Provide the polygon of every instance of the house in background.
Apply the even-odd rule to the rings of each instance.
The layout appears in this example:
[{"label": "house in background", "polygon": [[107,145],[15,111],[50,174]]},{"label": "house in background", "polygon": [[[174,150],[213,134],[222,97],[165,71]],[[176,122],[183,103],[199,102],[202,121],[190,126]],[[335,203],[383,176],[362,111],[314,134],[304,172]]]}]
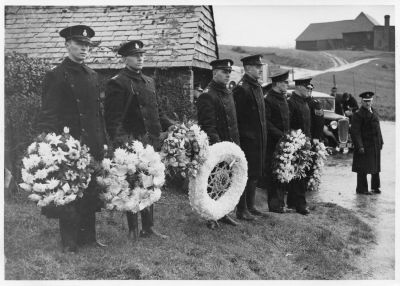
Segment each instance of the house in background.
[{"label": "house in background", "polygon": [[394,26],[390,26],[390,15],[385,16],[385,26],[380,26],[378,22],[370,16],[362,12],[353,20],[348,20],[320,23],[311,23],[296,39],[296,49],[303,50],[318,50],[341,49],[370,49],[377,50],[394,51],[395,47],[394,43],[395,33]]},{"label": "house in background", "polygon": [[5,52],[26,53],[29,57],[45,58],[56,64],[62,61],[66,56],[64,39],[59,36],[59,31],[68,26],[82,24],[92,27],[95,31],[95,36],[91,39],[98,43],[86,63],[106,78],[111,77],[124,67],[120,57],[116,54],[116,50],[122,42],[138,39],[144,42],[146,53],[144,73],[155,79],[159,92],[167,94],[177,93],[188,98],[193,89],[193,82],[201,82],[203,87],[211,80],[212,74],[209,62],[218,58],[218,50],[213,11],[212,6],[5,6]]}]

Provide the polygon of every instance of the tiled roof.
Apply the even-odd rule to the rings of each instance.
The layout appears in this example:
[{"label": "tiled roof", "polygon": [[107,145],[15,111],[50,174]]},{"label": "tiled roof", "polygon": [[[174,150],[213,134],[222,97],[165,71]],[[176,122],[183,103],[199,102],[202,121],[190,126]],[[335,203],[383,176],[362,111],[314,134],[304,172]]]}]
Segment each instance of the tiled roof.
[{"label": "tiled roof", "polygon": [[373,31],[373,27],[379,24],[372,17],[362,12],[353,20],[347,20],[331,22],[317,23],[313,23],[308,26],[296,39],[296,41],[311,41],[333,39],[342,39],[343,37],[342,33]]},{"label": "tiled roof", "polygon": [[120,57],[116,55],[115,48],[125,41],[139,39],[144,42],[146,51],[146,67],[168,67],[189,66],[209,69],[209,62],[217,58],[218,54],[212,6],[206,6],[51,6],[5,6],[5,52],[14,51],[27,54],[32,57],[47,58],[54,63],[60,62],[66,55],[64,40],[58,34],[61,29],[71,25],[85,24],[93,28],[96,33],[92,40],[101,43],[92,50],[90,58],[86,61],[90,67],[97,69],[119,68],[123,67]]}]

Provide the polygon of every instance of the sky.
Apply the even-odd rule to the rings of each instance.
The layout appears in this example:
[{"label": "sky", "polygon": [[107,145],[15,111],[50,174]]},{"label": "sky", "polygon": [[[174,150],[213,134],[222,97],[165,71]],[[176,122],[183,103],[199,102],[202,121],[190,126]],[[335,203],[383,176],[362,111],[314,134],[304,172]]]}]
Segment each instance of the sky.
[{"label": "sky", "polygon": [[236,45],[245,46],[255,46],[291,48],[295,47],[295,40],[307,27],[311,23],[325,22],[355,19],[362,11],[372,17],[380,24],[384,25],[384,15],[390,15],[390,21],[391,25],[395,25],[395,6],[391,5],[376,5],[372,6],[360,5],[351,6],[347,5],[326,5],[322,6],[298,5],[275,6],[259,5],[251,6],[247,5],[233,6],[225,3],[225,5],[213,5],[218,44]]}]

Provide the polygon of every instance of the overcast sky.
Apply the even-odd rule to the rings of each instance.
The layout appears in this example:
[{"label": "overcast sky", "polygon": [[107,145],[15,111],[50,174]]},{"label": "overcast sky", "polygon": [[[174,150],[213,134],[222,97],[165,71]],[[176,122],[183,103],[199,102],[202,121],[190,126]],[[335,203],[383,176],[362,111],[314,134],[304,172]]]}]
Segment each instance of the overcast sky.
[{"label": "overcast sky", "polygon": [[384,15],[391,15],[390,21],[391,25],[395,25],[395,7],[391,5],[369,6],[362,5],[354,6],[291,6],[238,6],[214,5],[214,14],[216,26],[218,44],[276,47],[294,47],[296,37],[300,35],[307,27],[311,23],[325,22],[355,19],[362,11],[372,17],[380,24],[384,25]]}]

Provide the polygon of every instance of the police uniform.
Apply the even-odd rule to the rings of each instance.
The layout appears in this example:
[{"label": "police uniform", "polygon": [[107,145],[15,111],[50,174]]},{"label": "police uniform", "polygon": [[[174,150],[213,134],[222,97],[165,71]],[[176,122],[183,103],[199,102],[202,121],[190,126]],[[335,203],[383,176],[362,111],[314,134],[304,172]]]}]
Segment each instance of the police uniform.
[{"label": "police uniform", "polygon": [[[129,140],[138,140],[151,144],[157,151],[160,147],[160,133],[174,123],[159,109],[156,93],[155,84],[153,79],[143,74],[141,70],[133,70],[127,66],[123,69],[114,77],[109,80],[106,85],[105,110],[105,116],[106,128],[114,147],[120,146]],[[142,41],[134,40],[121,45],[117,52],[122,56],[126,57],[140,53],[144,53]],[[143,230],[144,233],[148,233],[153,225],[153,206],[152,206],[141,211]],[[133,222],[132,214],[127,212],[128,222],[131,226]]]},{"label": "police uniform", "polygon": [[355,98],[350,94],[345,92],[340,100],[335,106],[335,113],[349,117],[351,120],[352,116],[353,115],[348,116],[346,115],[346,111],[350,111],[353,113],[359,109],[358,104]]},{"label": "police uniform", "polygon": [[[275,179],[273,178],[272,167],[273,156],[279,141],[290,128],[289,117],[289,107],[286,98],[286,94],[283,94],[275,90],[272,85],[265,98],[266,123],[268,132],[267,141],[266,168],[266,175],[269,211],[281,213],[284,212],[284,198],[286,185],[280,183]],[[282,82],[288,80],[289,71],[281,69],[270,76],[272,83]]]},{"label": "police uniform", "polygon": [[[260,83],[254,78],[246,73],[239,82],[237,86],[233,89],[233,95],[235,102],[238,125],[240,140],[240,145],[245,154],[248,164],[248,180],[245,190],[240,199],[237,209],[237,217],[241,219],[254,219],[252,215],[264,215],[255,208],[255,195],[257,182],[265,173],[265,161],[267,141],[267,129],[265,117],[265,105],[263,99],[263,93]],[[249,65],[262,65],[261,58],[261,54],[247,57],[241,59],[244,66]]]},{"label": "police uniform", "polygon": [[[295,90],[288,101],[290,113],[290,129],[295,130],[301,129],[306,136],[310,138],[311,136],[311,115],[309,106],[306,98],[297,93],[297,91]],[[305,215],[309,213],[306,207],[307,206],[305,194],[306,193],[307,179],[303,178],[304,179],[297,179],[293,180],[289,183],[288,188],[287,204],[289,208],[295,208],[298,213]],[[311,78],[304,78],[295,80],[295,86],[303,86],[307,88],[312,88],[312,85],[310,85]]]},{"label": "police uniform", "polygon": [[[103,155],[103,147],[106,141],[103,118],[100,106],[100,94],[98,74],[83,63],[78,63],[67,57],[62,63],[52,70],[46,73],[43,86],[42,107],[38,122],[38,129],[43,132],[49,132],[62,133],[64,127],[68,127],[72,136],[90,148],[90,153],[97,160],[101,160]],[[95,180],[91,180],[90,184],[83,197],[65,206],[63,211],[57,211],[57,208],[48,207],[42,208],[42,213],[49,217],[58,217],[60,221],[60,228],[63,247],[72,251],[76,250],[77,245],[90,243],[95,241],[95,211],[100,209],[101,205]],[[59,34],[67,40],[73,40],[80,43],[91,44],[90,39],[95,33],[90,27],[81,25],[64,28]]]},{"label": "police uniform", "polygon": [[[383,140],[380,127],[379,116],[376,110],[372,108],[369,110],[363,106],[358,111],[354,113],[352,123],[352,130],[351,134],[355,148],[355,151],[353,157],[352,171],[357,173],[357,185],[356,192],[360,194],[371,194],[368,190],[367,174],[371,174],[371,190],[376,193],[380,193],[380,178],[379,174],[381,170],[381,152],[383,145]],[[372,100],[374,93],[372,92],[365,92],[360,94],[360,96],[364,101]]]},{"label": "police uniform", "polygon": [[[323,131],[325,123],[324,115],[324,111],[321,102],[317,99],[316,99],[311,96],[311,97],[307,98],[307,102],[309,106],[310,112],[310,117],[311,123],[310,128],[311,138],[314,139],[323,140]],[[310,83],[311,89],[315,87],[311,84]]]},{"label": "police uniform", "polygon": [[[224,83],[217,82],[213,78],[198,99],[196,104],[197,108],[198,123],[201,128],[208,136],[210,144],[214,144],[223,141],[233,142],[240,146],[239,134],[238,130],[235,105],[232,93],[226,86]],[[230,72],[232,69],[233,61],[229,59],[219,59],[211,62],[210,64],[213,70],[226,70]],[[225,216],[221,221],[235,226],[238,223],[228,216]],[[213,228],[213,224],[209,224],[209,228]]]}]

